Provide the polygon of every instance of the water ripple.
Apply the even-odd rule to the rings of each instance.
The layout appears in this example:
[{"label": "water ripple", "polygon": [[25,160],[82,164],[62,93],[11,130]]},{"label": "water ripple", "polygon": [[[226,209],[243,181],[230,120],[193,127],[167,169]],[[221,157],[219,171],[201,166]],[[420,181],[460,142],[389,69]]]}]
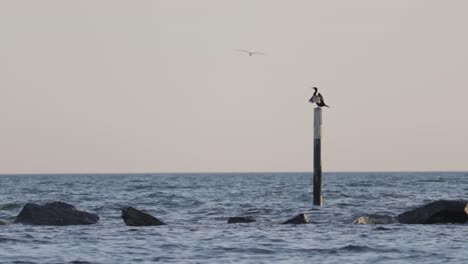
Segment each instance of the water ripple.
[{"label": "water ripple", "polygon": [[[0,176],[0,219],[12,219],[27,202],[41,203],[57,200],[71,203],[79,209],[98,213],[102,219],[97,225],[60,227],[32,226],[11,224],[0,226],[1,263],[134,263],[138,262],[209,263],[229,262],[236,263],[294,263],[315,262],[329,264],[340,263],[444,263],[465,263],[464,254],[466,250],[466,225],[353,225],[354,216],[368,214],[395,215],[435,199],[467,198],[468,180],[466,172],[458,173],[325,173],[323,180],[323,207],[312,206],[311,173],[205,174],[61,175],[28,175]],[[132,206],[146,211],[166,222],[167,226],[138,228],[125,226],[120,216],[123,206]],[[281,225],[281,223],[299,213],[306,213],[312,223],[305,225]],[[258,220],[252,224],[227,225],[227,218],[234,216],[251,216]]]}]

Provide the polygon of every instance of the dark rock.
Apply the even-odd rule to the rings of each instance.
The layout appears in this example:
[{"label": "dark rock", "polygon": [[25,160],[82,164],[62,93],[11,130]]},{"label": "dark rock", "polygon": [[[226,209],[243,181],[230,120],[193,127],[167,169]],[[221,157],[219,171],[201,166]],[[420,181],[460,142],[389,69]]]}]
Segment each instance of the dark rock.
[{"label": "dark rock", "polygon": [[132,207],[126,207],[122,209],[122,217],[126,225],[131,226],[148,226],[167,225],[158,219],[148,214],[136,209]]},{"label": "dark rock", "polygon": [[6,222],[5,222],[1,220],[0,221],[0,225],[6,225]]},{"label": "dark rock", "polygon": [[307,215],[306,215],[302,213],[296,216],[295,217],[288,220],[281,224],[305,224],[309,222],[308,219]]},{"label": "dark rock", "polygon": [[16,223],[36,225],[55,225],[59,226],[72,225],[82,225],[95,224],[100,220],[98,215],[78,210],[72,205],[61,202],[53,202],[43,205],[39,205],[31,203],[27,203],[23,208],[19,215],[16,218],[14,222]]},{"label": "dark rock", "polygon": [[394,217],[386,215],[368,214],[370,215],[367,215],[361,216],[355,219],[353,223],[356,224],[391,224],[398,223],[398,220]]},{"label": "dark rock", "polygon": [[228,224],[235,223],[247,223],[256,222],[254,221],[256,220],[251,217],[230,217],[228,220]]},{"label": "dark rock", "polygon": [[468,202],[461,200],[440,200],[428,204],[421,207],[401,214],[397,216],[398,222],[405,224],[425,224],[448,223],[466,223],[468,220]]}]

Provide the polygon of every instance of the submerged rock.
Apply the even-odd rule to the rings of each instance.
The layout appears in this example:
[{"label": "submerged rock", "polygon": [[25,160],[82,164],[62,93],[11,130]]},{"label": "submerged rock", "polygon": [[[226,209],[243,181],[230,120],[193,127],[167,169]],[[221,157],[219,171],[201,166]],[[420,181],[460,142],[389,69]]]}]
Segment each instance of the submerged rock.
[{"label": "submerged rock", "polygon": [[302,213],[296,216],[295,217],[288,220],[281,224],[305,224],[309,222],[308,219],[307,215],[306,215]]},{"label": "submerged rock", "polygon": [[158,219],[148,214],[136,209],[132,207],[126,207],[122,209],[122,217],[126,225],[131,226],[148,226],[167,225]]},{"label": "submerged rock", "polygon": [[257,221],[251,217],[230,217],[228,220],[228,224],[235,223],[249,223]]},{"label": "submerged rock", "polygon": [[398,223],[398,220],[394,217],[386,215],[369,214],[369,215],[360,216],[354,220],[353,224],[391,224]]},{"label": "submerged rock", "polygon": [[53,202],[43,205],[39,205],[31,203],[27,203],[16,218],[14,222],[17,223],[35,225],[54,225],[58,226],[73,225],[85,225],[94,224],[99,221],[99,215],[77,210],[74,206],[63,202]]},{"label": "submerged rock", "polygon": [[466,223],[468,220],[468,202],[463,200],[439,200],[441,201],[436,201],[410,211],[401,214],[397,216],[398,222],[406,224],[425,224],[448,223]]}]

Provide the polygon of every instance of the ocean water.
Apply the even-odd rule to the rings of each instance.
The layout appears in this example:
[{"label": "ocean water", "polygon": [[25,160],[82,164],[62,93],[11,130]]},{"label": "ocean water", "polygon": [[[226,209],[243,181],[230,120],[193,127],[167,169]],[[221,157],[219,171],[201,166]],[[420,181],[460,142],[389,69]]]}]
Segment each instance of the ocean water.
[{"label": "ocean water", "polygon": [[[0,175],[0,220],[12,221],[26,202],[44,203],[54,201],[62,201],[75,205],[77,209],[97,213],[100,217],[99,224],[84,226],[32,226],[17,224],[0,225],[0,263],[255,263],[468,263],[468,225],[353,225],[353,220],[358,216],[368,213],[395,215],[432,201],[442,199],[468,199],[468,173],[431,172],[427,173],[325,173],[323,177],[323,207],[312,207],[311,173],[175,174],[38,175]],[[122,222],[120,209],[125,206],[132,206],[146,211],[169,225],[153,227],[128,227]],[[281,225],[280,223],[300,213],[307,213],[311,222],[304,225]],[[230,216],[253,216],[258,222],[246,224],[226,224]]]}]

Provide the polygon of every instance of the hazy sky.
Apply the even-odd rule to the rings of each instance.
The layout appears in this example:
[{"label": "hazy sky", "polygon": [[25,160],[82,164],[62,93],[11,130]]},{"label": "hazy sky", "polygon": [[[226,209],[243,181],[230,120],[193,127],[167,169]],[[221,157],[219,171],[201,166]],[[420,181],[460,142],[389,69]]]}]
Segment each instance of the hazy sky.
[{"label": "hazy sky", "polygon": [[[129,172],[313,171],[313,105],[307,102],[313,91],[307,86],[318,86],[330,107],[323,112],[323,171],[340,171],[468,170],[468,33],[468,0],[313,1],[253,1],[190,0],[144,1],[40,1],[2,0],[0,8],[0,173]],[[250,49],[265,52],[267,56],[247,56],[234,49]]]}]

